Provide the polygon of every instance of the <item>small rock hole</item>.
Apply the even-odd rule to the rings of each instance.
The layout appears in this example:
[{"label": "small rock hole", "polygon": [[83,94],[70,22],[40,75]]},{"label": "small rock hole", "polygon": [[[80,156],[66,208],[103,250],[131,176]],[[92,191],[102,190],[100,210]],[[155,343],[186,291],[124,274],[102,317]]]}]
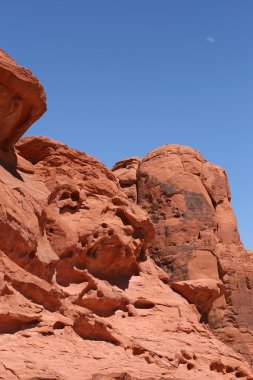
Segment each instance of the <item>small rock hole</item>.
[{"label": "small rock hole", "polygon": [[239,371],[235,373],[235,377],[237,378],[241,378],[245,376],[246,375],[242,372]]},{"label": "small rock hole", "polygon": [[59,321],[57,322],[53,325],[53,329],[64,329],[65,325],[65,324]]},{"label": "small rock hole", "polygon": [[37,253],[33,251],[29,253],[29,259],[33,259],[35,256],[36,254]]},{"label": "small rock hole", "polygon": [[129,225],[131,224],[126,216],[125,217],[124,211],[123,211],[119,209],[118,211],[117,209],[116,215],[119,219],[120,218],[124,226],[125,225]]},{"label": "small rock hole", "polygon": [[97,290],[97,295],[99,298],[104,296],[104,294],[101,290]]},{"label": "small rock hole", "polygon": [[48,332],[41,332],[41,335],[45,336],[49,336],[54,335],[54,332],[50,331],[46,331]]},{"label": "small rock hole", "polygon": [[84,247],[86,246],[86,240],[81,240],[81,244],[83,248]]},{"label": "small rock hole", "polygon": [[61,196],[60,195],[60,200],[65,200],[69,198],[70,196],[71,195],[67,192],[63,192]]},{"label": "small rock hole", "polygon": [[85,264],[83,263],[78,263],[80,264],[75,264],[75,268],[79,270],[85,270],[86,268]]},{"label": "small rock hole", "polygon": [[134,305],[136,308],[143,309],[150,309],[154,307],[156,305],[152,302],[144,299],[140,299],[136,301],[135,301]]},{"label": "small rock hole", "polygon": [[137,356],[143,354],[145,351],[145,349],[141,347],[137,346],[134,346],[132,350],[133,350],[133,355]]},{"label": "small rock hole", "polygon": [[71,197],[72,201],[78,202],[80,198],[79,193],[78,191],[75,191],[71,193]]}]

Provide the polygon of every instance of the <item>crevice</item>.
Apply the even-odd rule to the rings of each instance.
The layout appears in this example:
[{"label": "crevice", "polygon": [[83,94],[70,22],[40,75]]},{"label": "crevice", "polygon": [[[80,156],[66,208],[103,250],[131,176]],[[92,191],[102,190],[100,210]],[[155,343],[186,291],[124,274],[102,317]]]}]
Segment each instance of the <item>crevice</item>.
[{"label": "crevice", "polygon": [[131,184],[127,183],[121,183],[120,181],[120,186],[122,189],[131,187],[133,185],[130,183]]},{"label": "crevice", "polygon": [[127,226],[125,225],[131,225],[130,221],[128,219],[125,214],[123,210],[119,209],[117,210],[115,215],[119,218],[120,218],[123,224],[123,225]]},{"label": "crevice", "polygon": [[8,367],[2,362],[1,362],[5,370],[10,372],[19,380],[20,380],[20,378],[13,369],[12,369]]}]

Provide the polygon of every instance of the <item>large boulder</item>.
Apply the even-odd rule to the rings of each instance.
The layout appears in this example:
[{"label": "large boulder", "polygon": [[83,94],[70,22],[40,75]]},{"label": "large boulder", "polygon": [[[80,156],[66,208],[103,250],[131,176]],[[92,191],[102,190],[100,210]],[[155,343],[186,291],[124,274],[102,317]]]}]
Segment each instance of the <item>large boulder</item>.
[{"label": "large boulder", "polygon": [[[151,256],[159,266],[166,271],[170,283],[190,281],[221,281],[226,289],[224,295],[213,301],[213,307],[207,307],[208,313],[202,316],[209,324],[214,333],[223,341],[245,356],[253,366],[253,324],[252,320],[253,308],[252,298],[253,294],[253,259],[252,252],[246,251],[240,240],[236,219],[231,206],[231,196],[226,172],[218,166],[210,163],[202,157],[199,152],[189,147],[176,145],[165,145],[150,152],[139,164],[136,170],[136,191],[138,195],[138,204],[147,211],[154,224],[156,234],[150,250]],[[203,302],[199,311],[203,310]]]},{"label": "large boulder", "polygon": [[46,96],[42,86],[36,77],[28,70],[20,66],[6,53],[0,48],[0,149],[7,151],[12,148],[17,141],[36,120],[39,119],[46,110]]}]

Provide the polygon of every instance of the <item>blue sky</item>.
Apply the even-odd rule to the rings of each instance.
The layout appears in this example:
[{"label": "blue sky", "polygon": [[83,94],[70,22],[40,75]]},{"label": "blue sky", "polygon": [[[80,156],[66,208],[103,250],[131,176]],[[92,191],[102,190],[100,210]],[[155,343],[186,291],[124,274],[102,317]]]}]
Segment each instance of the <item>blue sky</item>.
[{"label": "blue sky", "polygon": [[188,145],[200,150],[204,157],[226,169],[230,180],[233,206],[238,219],[241,237],[247,247],[253,249],[252,220],[253,211],[252,138],[253,106],[253,0],[247,0],[81,0],[45,0],[41,1],[27,0],[11,0],[1,2],[0,46],[15,58],[17,62],[31,69],[43,83],[48,97],[48,112],[30,129],[29,134],[49,136],[94,156],[110,167],[118,160],[135,155],[142,157],[153,148],[167,143]]}]

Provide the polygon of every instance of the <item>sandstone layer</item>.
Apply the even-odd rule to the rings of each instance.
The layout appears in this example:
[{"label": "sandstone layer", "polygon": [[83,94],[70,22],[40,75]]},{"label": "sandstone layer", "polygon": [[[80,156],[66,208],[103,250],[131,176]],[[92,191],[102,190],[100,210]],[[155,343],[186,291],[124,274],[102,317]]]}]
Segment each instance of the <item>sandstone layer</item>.
[{"label": "sandstone layer", "polygon": [[[242,334],[240,319],[246,322],[245,337],[249,338],[247,320],[248,308],[242,314],[239,303],[243,304],[245,295],[238,290],[236,282],[232,288],[233,276],[238,273],[243,285],[244,264],[241,259],[240,271],[231,273],[226,268],[235,270],[234,261],[230,267],[232,253],[236,259],[238,246],[243,251],[229,202],[230,197],[223,187],[227,182],[218,181],[219,196],[223,199],[215,207],[207,190],[204,194],[196,192],[190,183],[188,170],[181,179],[182,169],[178,169],[178,182],[170,185],[167,173],[177,173],[176,166],[167,170],[167,157],[163,147],[160,155],[153,152],[142,161],[135,158],[120,163],[113,169],[116,175],[93,157],[45,137],[27,137],[13,145],[20,131],[15,136],[10,133],[0,152],[0,380],[145,380],[160,379],[167,380],[238,379],[253,380],[252,370],[233,341],[228,343],[235,346],[238,353],[220,340],[227,336],[228,320],[223,316],[229,312],[232,317],[238,309],[236,324],[232,319],[231,327]],[[12,109],[12,102],[2,102],[1,120]],[[43,98],[43,89],[38,85],[39,99]],[[156,157],[161,157],[162,161],[149,166]],[[183,225],[170,224],[174,218]],[[213,186],[207,177],[206,188]],[[231,247],[231,256],[223,247]],[[218,338],[211,331],[209,325],[215,330]],[[172,209],[168,200],[173,197]],[[228,312],[228,300],[232,308]],[[25,98],[24,88],[20,94]],[[194,174],[199,180],[203,184],[198,174]],[[182,212],[187,215],[184,222]],[[216,199],[216,189],[212,198]]]}]

